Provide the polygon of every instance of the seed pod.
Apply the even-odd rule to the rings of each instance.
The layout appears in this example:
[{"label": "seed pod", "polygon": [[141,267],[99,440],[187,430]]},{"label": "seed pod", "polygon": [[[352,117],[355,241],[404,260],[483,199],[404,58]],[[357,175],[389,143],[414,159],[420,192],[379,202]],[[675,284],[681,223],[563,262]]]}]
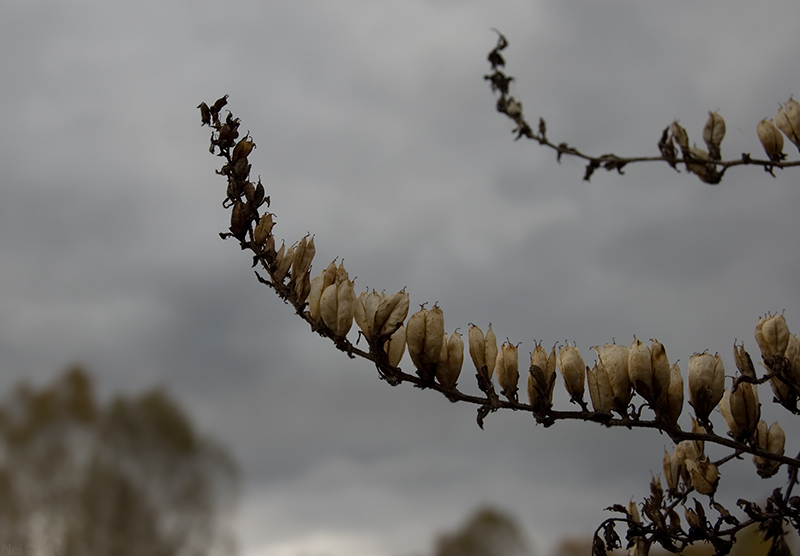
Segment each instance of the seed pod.
[{"label": "seed pod", "polygon": [[743,342],[741,346],[734,345],[734,357],[737,368],[742,375],[752,379],[756,379],[756,375],[752,361],[752,360],[745,348]]},{"label": "seed pod", "polygon": [[599,413],[610,414],[613,404],[613,394],[608,375],[605,368],[600,363],[596,363],[592,369],[586,368],[588,388],[594,411]]},{"label": "seed pod", "polygon": [[710,153],[710,157],[714,160],[720,160],[720,145],[725,135],[726,128],[724,119],[716,112],[709,112],[709,117],[705,125],[703,133],[703,137]]},{"label": "seed pod", "polygon": [[[711,164],[699,163],[694,162],[692,163],[687,163],[687,168],[690,172],[694,173],[704,182],[709,183],[713,183],[716,175],[714,168]],[[694,145],[693,145],[690,151],[691,156],[701,161],[706,160],[712,160],[708,152]]]},{"label": "seed pod", "polygon": [[314,322],[320,323],[320,300],[323,290],[335,282],[337,269],[334,261],[322,272],[311,280],[310,284],[310,288],[307,300],[309,314]]},{"label": "seed pod", "polygon": [[[755,444],[761,449],[777,455],[783,455],[785,446],[785,433],[777,422],[773,423],[768,430],[764,421],[760,421],[757,427],[755,437]],[[767,478],[776,474],[780,466],[780,463],[758,456],[754,456],[753,460],[757,468],[757,473],[763,478]]]},{"label": "seed pod", "polygon": [[324,323],[335,337],[345,337],[352,325],[356,299],[354,290],[354,286],[341,262],[337,270],[336,282],[327,287],[323,291],[319,301],[320,315]]},{"label": "seed pod", "polygon": [[485,367],[486,378],[490,380],[493,374],[498,351],[496,337],[490,324],[485,336],[479,327],[473,324],[470,327],[468,335],[469,343],[469,352],[478,373],[482,374]]},{"label": "seed pod", "polygon": [[383,348],[387,355],[387,359],[390,365],[394,367],[398,366],[401,360],[405,350],[406,340],[405,327],[401,324],[397,331],[389,337],[389,338],[384,344]]},{"label": "seed pod", "polygon": [[568,345],[559,349],[558,356],[558,366],[564,380],[567,391],[570,395],[570,401],[583,405],[585,363],[576,347]]},{"label": "seed pod", "polygon": [[760,419],[760,404],[758,400],[757,391],[752,384],[742,382],[735,385],[731,391],[726,390],[719,405],[720,410],[732,436],[736,440],[742,442],[747,440],[754,434]]},{"label": "seed pod", "polygon": [[664,455],[662,459],[662,467],[667,487],[670,492],[674,492],[678,490],[679,481],[681,477],[681,471],[683,463],[681,459],[676,458],[666,450],[664,450]]},{"label": "seed pod", "polygon": [[548,409],[552,407],[552,399],[556,377],[556,360],[555,345],[548,356],[541,345],[537,345],[531,355],[531,364],[529,368],[529,373],[527,381],[527,387],[529,402],[537,411]]},{"label": "seed pod", "polygon": [[[704,457],[704,440],[689,440],[690,445],[694,445],[697,454],[697,456],[692,459],[699,459]],[[698,420],[693,417],[692,420],[692,432],[701,435],[706,433],[706,428],[699,423]]]},{"label": "seed pod", "polygon": [[433,380],[439,363],[444,335],[444,326],[443,313],[436,304],[431,310],[423,308],[409,318],[406,328],[406,340],[411,358],[418,370],[418,375],[426,381]]},{"label": "seed pod", "polygon": [[604,368],[607,374],[612,391],[613,401],[613,405],[616,410],[622,414],[626,414],[628,405],[632,397],[631,383],[628,369],[629,355],[629,350],[627,346],[619,345],[615,344],[605,344],[599,348],[596,346],[592,348],[597,352],[599,360],[597,365]]},{"label": "seed pod", "polygon": [[707,421],[709,415],[722,398],[724,391],[724,367],[721,359],[717,353],[714,357],[707,353],[694,353],[689,360],[688,383],[691,404],[699,420],[703,422]]},{"label": "seed pod", "polygon": [[250,221],[249,211],[246,205],[241,201],[236,201],[232,209],[230,230],[234,237],[240,241],[244,240],[249,227]]},{"label": "seed pod", "polygon": [[695,461],[686,459],[685,464],[690,474],[692,485],[698,493],[705,495],[713,495],[717,487],[719,474],[717,466],[707,460],[703,460]]},{"label": "seed pod", "polygon": [[665,406],[666,410],[665,416],[670,423],[675,425],[682,411],[684,399],[684,386],[679,365],[676,363],[670,368],[670,382]]},{"label": "seed pod", "polygon": [[759,139],[766,153],[771,161],[777,162],[783,160],[786,155],[782,152],[784,144],[783,136],[771,119],[762,119],[757,126],[757,131]]},{"label": "seed pod", "polygon": [[761,350],[763,359],[766,360],[777,355],[783,356],[788,345],[789,335],[789,331],[783,315],[768,315],[765,317],[760,317],[755,330],[755,338]]},{"label": "seed pod", "polygon": [[373,328],[374,334],[378,337],[384,337],[392,335],[406,319],[410,307],[409,296],[405,290],[401,290],[391,295],[383,297],[375,312]]},{"label": "seed pod", "polygon": [[439,363],[436,372],[436,379],[440,384],[446,388],[455,388],[462,368],[463,360],[464,344],[460,334],[456,330],[448,337],[443,337]]},{"label": "seed pod", "polygon": [[684,128],[678,124],[677,119],[670,125],[670,129],[672,136],[677,144],[683,149],[689,149],[689,142],[688,135]]},{"label": "seed pod", "polygon": [[311,264],[315,255],[315,249],[314,238],[313,235],[309,241],[306,237],[302,237],[295,250],[295,255],[292,262],[291,275],[291,280],[296,280],[310,270]]},{"label": "seed pod", "polygon": [[518,347],[507,341],[502,345],[501,349],[496,358],[495,371],[502,392],[510,401],[516,401],[519,377],[518,366]]},{"label": "seed pod", "polygon": [[651,363],[653,374],[653,393],[656,400],[656,410],[663,412],[667,402],[668,392],[671,379],[671,369],[665,349],[663,345],[655,339],[651,339],[651,346],[650,350],[651,356]]},{"label": "seed pod", "polygon": [[271,235],[271,231],[274,226],[273,215],[270,213],[265,213],[260,219],[254,230],[254,242],[260,247],[264,248],[268,239]]},{"label": "seed pod", "polygon": [[368,342],[372,342],[374,335],[374,321],[376,312],[379,305],[385,298],[385,294],[380,294],[373,289],[371,292],[368,290],[360,294],[356,301],[354,312],[354,316],[355,320]]},{"label": "seed pod", "polygon": [[800,384],[800,338],[794,334],[790,334],[784,356],[788,361],[791,368],[791,377],[796,383]]},{"label": "seed pod", "polygon": [[685,518],[687,522],[691,529],[696,529],[700,528],[704,525],[701,520],[696,511],[691,508],[685,507]]},{"label": "seed pod", "polygon": [[295,246],[291,246],[288,250],[285,249],[285,245],[283,242],[281,247],[276,254],[275,260],[276,266],[274,273],[274,276],[277,283],[282,283],[288,274],[294,259],[295,253]]},{"label": "seed pod", "polygon": [[787,137],[794,144],[800,149],[800,103],[791,98],[784,106],[779,109],[775,122],[777,126]]},{"label": "seed pod", "polygon": [[232,157],[233,162],[236,162],[241,159],[246,158],[252,151],[255,147],[254,143],[248,136],[244,136],[236,145],[233,150]]},{"label": "seed pod", "polygon": [[629,350],[628,365],[628,370],[631,384],[636,391],[653,407],[655,407],[655,400],[651,354],[649,348],[634,336],[634,340]]},{"label": "seed pod", "polygon": [[306,270],[294,283],[294,291],[297,303],[301,303],[305,302],[310,292],[311,287],[310,282],[310,271]]}]

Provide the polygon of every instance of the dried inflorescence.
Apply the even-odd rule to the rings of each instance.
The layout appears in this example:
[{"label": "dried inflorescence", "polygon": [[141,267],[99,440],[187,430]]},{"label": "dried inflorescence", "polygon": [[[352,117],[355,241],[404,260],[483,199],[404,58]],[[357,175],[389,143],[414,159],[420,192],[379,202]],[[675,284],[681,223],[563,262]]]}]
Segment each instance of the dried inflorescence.
[{"label": "dried inflorescence", "polygon": [[[640,517],[636,504],[611,508],[626,516],[605,521],[595,536],[595,553],[619,544],[612,524],[623,520],[629,525],[629,549],[644,555],[655,542],[670,550],[680,550],[693,540],[706,540],[723,554],[742,524],[712,498],[720,485],[720,466],[733,456],[714,461],[705,452],[706,442],[731,448],[735,454],[751,453],[759,476],[772,477],[785,462],[796,474],[800,461],[784,457],[785,435],[777,421],[768,428],[761,418],[758,385],[769,381],[777,402],[795,413],[800,393],[800,338],[790,333],[783,315],[766,315],[758,320],[754,334],[766,372],[760,377],[744,345],[734,344],[734,359],[739,372],[726,392],[724,385],[725,370],[720,354],[694,353],[688,360],[689,403],[695,411],[690,432],[682,429],[678,423],[684,400],[684,381],[677,363],[670,365],[664,346],[654,338],[648,346],[635,336],[630,347],[610,342],[593,348],[598,356],[592,368],[587,366],[576,345],[553,346],[549,353],[538,342],[531,353],[527,383],[528,405],[519,402],[519,345],[507,340],[499,349],[491,324],[485,334],[477,325],[469,325],[468,347],[483,398],[458,391],[465,346],[458,329],[446,335],[443,310],[437,304],[409,315],[410,299],[405,289],[392,294],[368,289],[359,295],[342,262],[333,261],[312,279],[311,270],[316,251],[315,238],[310,233],[288,246],[284,240],[276,250],[276,215],[260,210],[271,203],[260,181],[251,182],[249,156],[257,146],[249,135],[239,139],[239,120],[229,113],[223,118],[220,114],[228,99],[224,96],[211,106],[200,104],[202,123],[212,127],[211,151],[225,160],[218,173],[227,178],[224,206],[231,209],[230,228],[222,237],[236,239],[269,276],[258,278],[277,292],[318,333],[331,339],[339,350],[374,362],[381,378],[393,385],[405,382],[440,391],[451,400],[479,404],[478,424],[492,411],[508,408],[532,413],[538,422],[548,427],[560,419],[579,419],[613,426],[657,428],[676,442],[672,453],[665,451],[661,467],[667,487],[666,496],[655,478]],[[710,153],[689,146],[688,133],[675,121],[663,138],[664,152],[677,145],[684,153],[684,161],[694,173],[714,172],[725,125],[719,114],[711,112],[703,134]],[[785,518],[800,523],[800,497],[795,505],[774,503],[766,513],[750,501],[743,504],[749,516],[776,537],[775,522]],[[690,530],[684,531],[674,510],[692,491],[707,497],[722,517],[711,525],[698,502],[684,513]],[[568,412],[552,409],[558,369],[568,396],[580,409]],[[783,108],[779,125],[796,126],[798,104],[791,100]],[[728,436],[715,435],[710,417],[718,406],[728,428]],[[503,110],[524,126],[521,103],[506,97]],[[354,320],[370,350],[361,351],[348,339]],[[417,375],[405,374],[399,366],[406,348]],[[493,83],[501,92],[508,82],[496,76]],[[593,410],[583,400],[587,384]],[[794,483],[794,478],[786,489],[786,501]],[[653,413],[650,421],[642,412],[647,409]],[[504,400],[495,392],[495,378]],[[539,127],[540,138],[544,138],[545,125]]]}]

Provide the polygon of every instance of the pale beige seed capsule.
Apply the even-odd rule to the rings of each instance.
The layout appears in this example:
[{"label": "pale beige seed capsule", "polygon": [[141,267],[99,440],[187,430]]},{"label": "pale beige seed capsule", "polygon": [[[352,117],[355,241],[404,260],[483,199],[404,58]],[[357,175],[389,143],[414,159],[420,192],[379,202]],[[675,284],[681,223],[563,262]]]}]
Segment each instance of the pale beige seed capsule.
[{"label": "pale beige seed capsule", "polygon": [[309,241],[305,236],[299,242],[295,251],[295,255],[292,263],[291,276],[293,280],[296,280],[310,270],[311,264],[315,255],[315,245],[313,235]]},{"label": "pale beige seed capsule", "polygon": [[684,385],[679,365],[676,363],[670,368],[670,381],[666,405],[666,415],[669,422],[675,425],[682,411],[684,399]]},{"label": "pale beige seed capsule", "polygon": [[320,323],[320,300],[324,289],[334,283],[336,279],[336,266],[334,260],[323,272],[311,279],[309,292],[307,300],[309,314],[314,322]]},{"label": "pale beige seed capsule", "polygon": [[702,421],[707,421],[709,415],[722,398],[724,391],[724,367],[721,359],[717,353],[714,357],[707,353],[694,353],[689,360],[688,383],[690,398],[690,403],[695,410],[697,417]]},{"label": "pale beige seed capsule", "polygon": [[[777,455],[783,455],[785,446],[785,433],[776,421],[768,430],[765,421],[760,421],[757,427],[755,435],[755,443],[759,448]],[[767,478],[773,476],[778,470],[781,464],[769,459],[754,455],[753,460],[757,468],[757,473],[763,478]]]},{"label": "pale beige seed capsule", "polygon": [[406,341],[405,326],[401,325],[395,333],[391,335],[384,345],[383,348],[387,355],[387,359],[390,365],[394,367],[397,367],[402,359],[405,349]]},{"label": "pale beige seed capsule", "polygon": [[716,112],[709,112],[709,117],[704,127],[703,136],[705,142],[708,148],[711,158],[715,160],[720,160],[720,145],[725,135],[726,128],[724,119]]},{"label": "pale beige seed capsule", "polygon": [[800,102],[790,98],[784,106],[779,109],[775,122],[777,126],[787,137],[794,144],[800,149]]},{"label": "pale beige seed capsule", "polygon": [[271,235],[272,228],[274,227],[274,222],[272,213],[265,213],[260,219],[254,230],[254,240],[257,245],[263,248],[266,246],[267,240]]},{"label": "pale beige seed capsule", "polygon": [[454,388],[459,377],[463,363],[464,345],[461,335],[457,332],[453,332],[448,339],[445,335],[443,339],[439,364],[436,371],[436,380],[443,386],[447,388]]},{"label": "pale beige seed capsule", "polygon": [[416,369],[423,369],[423,361],[425,334],[425,323],[428,310],[423,307],[417,312],[410,317],[406,325],[406,342],[409,354]]},{"label": "pale beige seed capsule", "polygon": [[[712,178],[712,171],[713,169],[710,165],[701,163],[687,163],[687,169],[698,176],[703,182],[709,182]],[[712,160],[708,152],[694,145],[690,150],[691,155],[700,160]]]},{"label": "pale beige seed capsule", "polygon": [[[706,428],[700,424],[693,416],[692,421],[692,432],[698,434],[706,434]],[[695,446],[697,452],[701,457],[704,453],[704,440],[691,440],[687,442],[689,442]]]},{"label": "pale beige seed capsule", "polygon": [[567,391],[570,395],[572,401],[577,403],[583,401],[584,388],[585,364],[577,348],[567,345],[558,349],[558,366],[564,380]]},{"label": "pale beige seed capsule", "polygon": [[788,345],[789,335],[789,331],[783,315],[768,315],[765,317],[760,317],[755,329],[755,338],[761,350],[763,359],[766,360],[777,355],[784,355]]},{"label": "pale beige seed capsule", "polygon": [[784,141],[783,136],[771,119],[764,119],[757,125],[757,131],[759,139],[765,152],[771,161],[779,161],[786,157],[783,152]]},{"label": "pale beige seed capsule", "polygon": [[596,363],[592,369],[587,368],[587,382],[594,411],[599,413],[610,414],[613,404],[613,394],[608,375],[604,367],[600,363]]},{"label": "pale beige seed capsule", "polygon": [[482,367],[486,367],[487,378],[491,380],[494,370],[498,351],[496,337],[490,324],[485,336],[479,327],[473,324],[470,327],[468,335],[469,343],[469,352],[477,371],[480,375]]},{"label": "pale beige seed capsule", "polygon": [[516,399],[517,386],[519,380],[518,363],[518,347],[506,341],[502,346],[496,358],[495,373],[503,394],[510,399]]},{"label": "pale beige seed capsule", "polygon": [[444,337],[444,320],[443,313],[437,304],[426,314],[424,352],[427,364],[438,364],[441,348]]},{"label": "pale beige seed capsule", "polygon": [[406,318],[410,307],[409,296],[404,289],[382,299],[375,312],[373,329],[375,334],[379,337],[384,337],[393,334],[398,327],[402,325]]},{"label": "pale beige seed capsule", "polygon": [[653,391],[654,395],[657,399],[657,407],[664,408],[667,401],[668,392],[671,379],[671,370],[666,352],[664,346],[655,339],[651,339],[651,346],[650,350],[653,375]]},{"label": "pale beige seed capsule", "polygon": [[275,279],[278,283],[282,283],[288,274],[294,258],[295,250],[295,246],[290,247],[287,251],[283,242],[282,246],[276,254],[276,268],[274,273]]},{"label": "pale beige seed capsule", "polygon": [[652,364],[651,355],[649,348],[634,336],[634,340],[629,350],[628,365],[629,378],[632,386],[652,407],[655,401]]},{"label": "pale beige seed capsule", "polygon": [[385,298],[385,294],[373,290],[360,293],[355,303],[354,318],[356,323],[359,327],[367,340],[370,344],[375,336],[374,327],[375,316],[378,307]]},{"label": "pale beige seed capsule", "polygon": [[608,376],[613,396],[614,408],[621,413],[627,413],[627,407],[632,397],[632,390],[628,368],[629,354],[628,346],[613,344],[605,344],[599,348],[597,346],[593,347],[599,358],[598,365],[604,368]]},{"label": "pale beige seed capsule", "polygon": [[695,461],[686,459],[685,464],[690,474],[692,485],[698,493],[705,495],[711,495],[715,492],[718,482],[719,475],[717,466],[706,460]]}]

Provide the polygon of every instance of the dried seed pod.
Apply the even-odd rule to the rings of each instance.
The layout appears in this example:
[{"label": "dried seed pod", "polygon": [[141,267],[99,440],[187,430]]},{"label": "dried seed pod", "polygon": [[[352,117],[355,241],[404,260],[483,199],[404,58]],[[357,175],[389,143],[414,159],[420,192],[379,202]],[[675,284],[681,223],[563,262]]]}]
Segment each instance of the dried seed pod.
[{"label": "dried seed pod", "polygon": [[650,350],[651,356],[651,363],[653,375],[653,393],[656,400],[656,411],[663,412],[666,406],[668,395],[669,386],[671,381],[671,369],[665,349],[663,345],[655,339],[651,339],[651,346]]},{"label": "dried seed pod", "polygon": [[692,461],[694,460],[686,460],[685,464],[690,474],[692,485],[698,493],[705,495],[713,495],[716,489],[718,482],[719,474],[717,466],[706,460]]},{"label": "dried seed pod", "polygon": [[555,346],[552,348],[549,357],[541,345],[537,345],[531,355],[531,363],[527,383],[527,387],[529,402],[537,411],[552,408],[552,400],[556,377],[556,359]]},{"label": "dried seed pod", "polygon": [[518,366],[518,347],[507,341],[502,346],[496,358],[495,373],[502,392],[509,400],[516,402],[519,377]]},{"label": "dried seed pod", "polygon": [[248,136],[244,136],[236,145],[233,150],[232,156],[232,160],[235,162],[241,159],[247,158],[252,151],[255,147],[254,143]]},{"label": "dried seed pod", "polygon": [[684,386],[679,365],[676,363],[670,368],[670,382],[667,396],[667,400],[665,405],[666,409],[665,415],[667,419],[671,424],[676,425],[682,410],[684,399]]},{"label": "dried seed pod", "polygon": [[757,391],[751,383],[737,383],[731,391],[726,390],[719,405],[720,410],[732,436],[736,440],[742,442],[748,439],[754,434],[760,419],[760,404],[758,400]]},{"label": "dried seed pod", "polygon": [[670,125],[670,129],[672,136],[681,149],[689,149],[689,142],[688,135],[685,129],[681,126],[679,124],[677,120],[676,120]]},{"label": "dried seed pod", "polygon": [[307,300],[309,314],[314,322],[320,323],[320,300],[323,290],[335,282],[337,269],[334,261],[322,272],[310,281],[310,288]]},{"label": "dried seed pod", "polygon": [[[267,241],[272,235],[272,231],[274,224],[273,215],[270,213],[265,213],[260,219],[254,230],[254,242],[263,249],[266,247]],[[274,246],[274,239],[273,241],[273,248]]]},{"label": "dried seed pod", "polygon": [[696,415],[701,422],[707,422],[709,415],[722,398],[724,391],[724,367],[721,359],[717,353],[714,357],[707,353],[694,353],[689,360],[688,383],[690,398],[690,403],[695,410]]},{"label": "dried seed pod", "polygon": [[313,235],[309,241],[306,236],[302,238],[295,249],[295,254],[292,262],[291,275],[291,280],[296,280],[305,274],[310,270],[311,264],[315,255],[315,248],[314,239]]},{"label": "dried seed pod", "polygon": [[629,354],[629,350],[627,346],[614,344],[605,344],[599,348],[596,346],[592,348],[597,352],[599,360],[598,365],[604,368],[607,373],[613,396],[613,404],[615,409],[622,414],[626,414],[628,406],[632,397],[632,391],[630,378],[628,368]]},{"label": "dried seed pod", "polygon": [[397,331],[389,337],[389,338],[384,344],[383,348],[387,355],[388,364],[394,367],[398,366],[404,353],[406,344],[406,339],[405,326],[401,325]]},{"label": "dried seed pod", "polygon": [[406,340],[411,358],[418,370],[418,375],[425,380],[433,380],[439,363],[444,335],[444,326],[443,313],[436,304],[431,310],[423,308],[409,318],[406,328]]},{"label": "dried seed pod", "polygon": [[794,382],[800,384],[800,338],[794,334],[790,334],[784,356],[789,363],[791,370],[791,377]]},{"label": "dried seed pod", "polygon": [[704,127],[703,134],[703,138],[708,148],[711,159],[716,160],[720,160],[720,145],[725,135],[726,130],[725,121],[717,112],[709,112],[709,117]]},{"label": "dried seed pod", "polygon": [[283,242],[281,247],[276,254],[275,260],[276,266],[274,273],[274,276],[277,283],[282,283],[288,274],[294,259],[295,253],[295,246],[293,245],[287,251]]},{"label": "dried seed pod", "polygon": [[240,241],[244,240],[248,230],[250,222],[250,215],[249,210],[243,201],[236,201],[232,209],[230,230],[234,237]]},{"label": "dried seed pod", "polygon": [[485,336],[479,327],[473,324],[470,327],[468,335],[469,345],[469,352],[478,373],[479,374],[483,373],[482,369],[486,368],[485,373],[487,379],[491,379],[494,371],[498,350],[496,337],[490,324]]},{"label": "dried seed pod", "polygon": [[[687,163],[687,169],[691,172],[696,174],[703,182],[710,183],[714,183],[716,173],[713,166],[709,164],[693,162],[694,163]],[[691,156],[701,161],[706,160],[712,160],[708,152],[694,145],[693,145],[690,151]]]},{"label": "dried seed pod", "polygon": [[436,372],[436,379],[440,384],[446,388],[455,388],[462,368],[464,351],[464,344],[460,334],[456,330],[448,337],[443,337],[439,363]]},{"label": "dried seed pod", "polygon": [[629,350],[628,365],[628,371],[631,384],[637,393],[638,393],[649,403],[651,407],[655,407],[655,403],[656,397],[654,391],[652,363],[651,353],[648,347],[634,336],[634,340]]},{"label": "dried seed pod", "polygon": [[405,290],[401,290],[391,295],[383,297],[376,309],[374,318],[373,329],[374,334],[378,337],[384,337],[392,335],[402,324],[407,317],[410,305],[409,296]]},{"label": "dried seed pod", "polygon": [[734,355],[735,363],[741,375],[753,379],[757,379],[751,357],[745,349],[743,342],[741,346],[734,345]]},{"label": "dried seed pod", "polygon": [[[755,437],[755,444],[761,449],[777,455],[783,455],[785,446],[785,433],[777,422],[774,422],[768,430],[765,421],[760,421],[757,427]],[[767,478],[776,474],[780,466],[780,463],[758,456],[754,456],[753,460],[757,468],[757,473],[763,478]]]},{"label": "dried seed pod", "polygon": [[757,126],[757,130],[758,136],[764,150],[771,161],[777,162],[783,160],[786,156],[783,152],[784,141],[783,136],[771,119],[762,119]]},{"label": "dried seed pod", "polygon": [[570,401],[583,405],[585,364],[577,348],[566,344],[566,346],[559,348],[558,357],[558,366],[564,380],[567,391],[570,395]]},{"label": "dried seed pod", "polygon": [[587,378],[587,382],[589,389],[590,397],[595,412],[609,414],[613,406],[613,393],[606,369],[600,363],[596,363],[592,369],[586,368]]},{"label": "dried seed pod", "polygon": [[677,491],[680,475],[680,462],[675,463],[675,461],[671,454],[666,450],[664,450],[664,455],[662,459],[662,463],[663,475],[666,482],[668,490],[671,492]]},{"label": "dried seed pod", "polygon": [[359,295],[356,301],[354,312],[354,319],[364,335],[367,341],[371,343],[374,337],[374,322],[377,309],[379,305],[385,298],[385,294],[380,294],[373,289],[370,293],[369,289]]},{"label": "dried seed pod", "polygon": [[356,298],[354,290],[354,286],[341,262],[337,270],[337,276],[335,282],[323,290],[319,303],[320,315],[324,323],[334,336],[343,338],[351,328],[355,310]]},{"label": "dried seed pod", "polygon": [[780,108],[776,117],[775,122],[777,126],[787,137],[794,144],[800,149],[800,103],[791,98],[784,106]]},{"label": "dried seed pod", "polygon": [[783,356],[787,348],[790,334],[783,315],[768,315],[765,317],[760,317],[755,329],[755,338],[762,352],[762,357],[765,361],[775,356]]}]

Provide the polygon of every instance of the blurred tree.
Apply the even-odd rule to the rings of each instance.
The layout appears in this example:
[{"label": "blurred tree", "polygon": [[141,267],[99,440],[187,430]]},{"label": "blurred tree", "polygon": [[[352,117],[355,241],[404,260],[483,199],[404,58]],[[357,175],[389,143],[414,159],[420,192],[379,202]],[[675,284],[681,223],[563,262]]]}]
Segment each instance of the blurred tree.
[{"label": "blurred tree", "polygon": [[486,507],[477,509],[462,527],[455,532],[442,534],[436,542],[433,556],[521,556],[529,554],[522,530],[517,523],[511,516],[496,509]]},{"label": "blurred tree", "polygon": [[81,368],[75,366],[40,391],[22,383],[0,410],[0,544],[17,552],[71,556],[113,555],[188,556],[233,552],[233,540],[224,518],[235,498],[237,471],[231,458],[222,448],[197,433],[188,417],[170,396],[157,387],[136,397],[118,396],[105,406],[95,399],[90,376]]}]

